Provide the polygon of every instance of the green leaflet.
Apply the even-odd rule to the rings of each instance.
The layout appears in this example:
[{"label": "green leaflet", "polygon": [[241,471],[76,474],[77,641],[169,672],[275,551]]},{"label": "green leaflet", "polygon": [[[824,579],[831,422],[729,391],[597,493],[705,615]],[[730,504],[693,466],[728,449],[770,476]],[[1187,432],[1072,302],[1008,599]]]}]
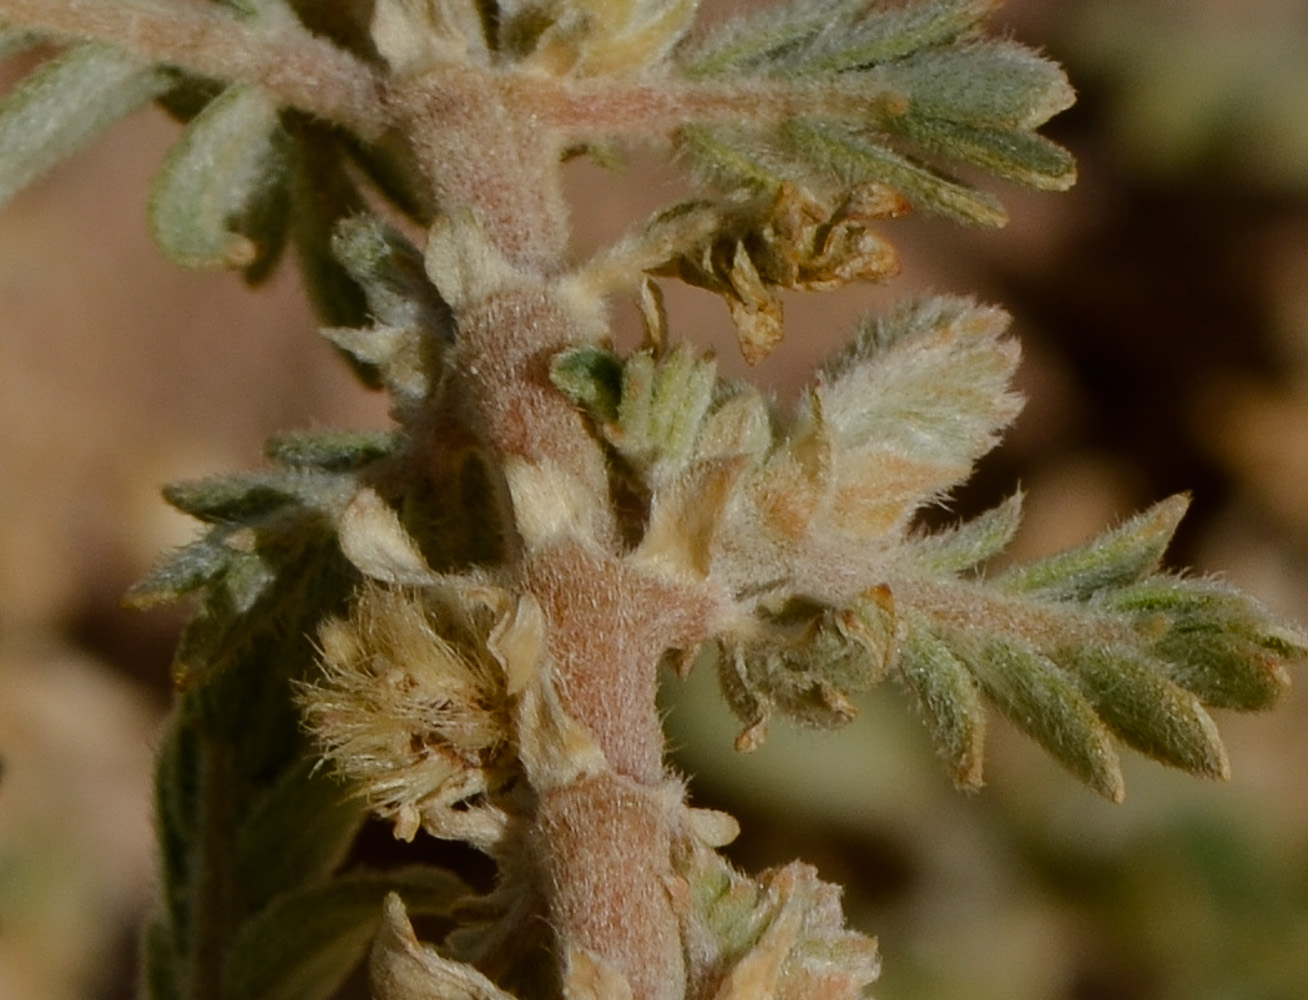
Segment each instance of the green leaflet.
[{"label": "green leaflet", "polygon": [[[366,319],[353,326],[324,329],[322,334],[392,395],[399,413],[420,405],[439,384],[443,354],[455,340],[455,327],[451,311],[425,273],[422,256],[403,235],[366,212],[360,212],[334,221],[328,247],[333,259],[312,265],[326,281],[335,273],[345,287],[333,293],[343,296],[339,305],[361,293]],[[318,234],[307,234],[315,247]],[[348,209],[347,198],[337,209]],[[306,267],[310,267],[310,257],[303,258]]]},{"label": "green leaflet", "polygon": [[[342,220],[366,214],[366,202],[342,164],[340,142],[332,131],[297,116],[287,118],[288,127],[295,140],[292,159],[291,212],[294,239],[307,294],[323,324],[330,328],[364,328],[370,324],[368,301],[363,290],[333,251],[332,240]],[[369,366],[355,364],[356,370],[370,385],[377,385],[376,373]]]},{"label": "green leaflet", "polygon": [[20,83],[0,104],[0,205],[97,136],[112,124],[165,91],[173,81],[168,70],[147,65],[106,46],[90,43],[77,46],[46,63]]},{"label": "green leaflet", "polygon": [[994,196],[947,177],[842,124],[818,122],[811,119],[798,119],[785,126],[786,145],[815,165],[847,182],[873,181],[886,184],[903,194],[915,208],[962,223],[995,227],[1007,224],[1007,213]]},{"label": "green leaflet", "polygon": [[986,714],[977,682],[970,671],[951,651],[948,643],[920,624],[909,629],[908,635],[901,646],[896,666],[900,678],[913,694],[939,754],[944,761],[956,786],[967,791],[978,791],[983,784],[983,767]]},{"label": "green leaflet", "polygon": [[683,343],[660,357],[648,350],[635,353],[624,360],[601,348],[582,347],[563,352],[552,363],[550,377],[556,387],[595,419],[604,438],[639,473],[646,488],[655,489],[670,482],[695,460],[701,433],[719,387],[715,360],[698,355]]},{"label": "green leaflet", "polygon": [[413,913],[447,916],[453,905],[471,894],[467,886],[453,874],[424,867],[387,872],[356,871],[322,884],[308,885],[277,897],[235,931],[225,962],[222,995],[225,1000],[328,1000],[363,957],[381,922],[383,901],[390,892],[400,892]]},{"label": "green leaflet", "polygon": [[976,165],[999,177],[1040,190],[1068,190],[1076,181],[1075,159],[1062,147],[1032,132],[986,128],[908,113],[890,120],[887,127],[895,134],[910,139],[919,147],[935,155],[952,161]]},{"label": "green leaflet", "polygon": [[172,602],[209,584],[227,571],[233,559],[241,556],[228,545],[228,532],[210,532],[200,539],[181,548],[159,561],[147,576],[131,586],[124,597],[126,603],[140,610]]},{"label": "green leaflet", "polygon": [[1196,696],[1168,679],[1166,666],[1129,648],[1089,646],[1074,651],[1066,658],[1096,710],[1118,737],[1137,750],[1166,763],[1204,777],[1227,779],[1231,768],[1217,727]]},{"label": "green leaflet", "polygon": [[710,406],[717,381],[715,361],[697,356],[686,344],[679,346],[657,361],[650,352],[641,352],[629,358],[624,368],[617,423],[609,434],[610,439],[622,453],[649,470],[648,482],[655,487],[669,480],[683,469],[691,459],[701,426]]},{"label": "green leaflet", "polygon": [[1015,535],[1021,519],[1022,496],[1019,492],[996,507],[954,527],[927,534],[919,534],[912,540],[913,558],[927,573],[935,575],[960,573],[974,568],[1003,551]]},{"label": "green leaflet", "polygon": [[1084,600],[1102,589],[1130,584],[1157,570],[1163,554],[1189,504],[1188,496],[1178,495],[1165,500],[1084,546],[1011,569],[995,578],[995,586],[1011,593],[1031,593],[1050,600]]},{"label": "green leaflet", "polygon": [[624,367],[622,359],[609,350],[593,346],[583,346],[560,353],[551,362],[550,379],[561,392],[595,419],[605,424],[617,421],[622,393]]},{"label": "green leaflet", "polygon": [[275,782],[253,799],[231,846],[234,868],[269,896],[328,878],[340,865],[364,820],[366,811],[360,797],[320,763],[317,753],[305,755],[299,763],[286,768]]},{"label": "green leaflet", "polygon": [[400,233],[368,213],[342,218],[334,229],[330,245],[334,255],[364,291],[372,318],[377,325],[401,328],[420,328],[439,334],[446,340],[454,340],[453,321],[449,309],[426,274],[422,254]]},{"label": "green leaflet", "polygon": [[1085,783],[1114,802],[1124,799],[1125,788],[1119,760],[1104,722],[1075,683],[1057,665],[1020,638],[982,637],[974,643],[959,643],[968,666],[979,681],[987,696],[1008,719],[1038,742]]},{"label": "green leaflet", "polygon": [[1036,129],[1054,115],[1070,107],[1075,96],[1060,66],[1010,41],[985,40],[957,46],[918,52],[910,57],[877,67],[871,77],[891,91],[907,95],[911,115],[975,127],[1015,132]]},{"label": "green leaflet", "polygon": [[1043,191],[1065,191],[1076,183],[1076,161],[1066,149],[1032,132],[1004,131],[909,114],[891,120],[889,127],[893,133],[913,140],[914,144],[940,157],[981,167],[1004,179]]},{"label": "green leaflet", "polygon": [[944,45],[965,36],[999,5],[1000,0],[931,0],[927,2],[883,6],[871,9],[866,4],[850,3],[845,5],[847,13],[844,23],[830,24],[806,46],[797,47],[794,56],[783,61],[802,73],[841,72],[898,60],[920,50]]},{"label": "green leaflet", "polygon": [[708,173],[715,182],[726,187],[737,186],[773,191],[778,190],[787,177],[800,172],[780,158],[763,133],[744,129],[710,127],[686,124],[678,132],[679,144],[692,163]]},{"label": "green leaflet", "polygon": [[259,88],[238,84],[227,88],[192,119],[178,142],[172,147],[154,183],[148,203],[148,215],[154,239],[170,258],[186,267],[220,266],[243,269],[256,278],[268,272],[285,242],[287,223],[288,137],[282,127],[277,104]]},{"label": "green leaflet", "polygon": [[275,474],[260,476],[236,474],[170,484],[163,489],[164,497],[170,505],[206,523],[221,524],[244,524],[260,519],[298,500],[297,492],[290,487],[286,476]]}]

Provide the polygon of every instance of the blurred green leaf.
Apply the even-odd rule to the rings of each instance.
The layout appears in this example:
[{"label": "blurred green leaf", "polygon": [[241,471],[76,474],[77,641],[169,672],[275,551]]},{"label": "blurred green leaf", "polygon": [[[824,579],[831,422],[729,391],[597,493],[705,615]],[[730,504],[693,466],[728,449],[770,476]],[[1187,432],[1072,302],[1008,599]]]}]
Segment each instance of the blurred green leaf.
[{"label": "blurred green leaf", "polygon": [[470,895],[468,887],[452,873],[415,867],[392,872],[353,872],[328,882],[298,889],[273,899],[268,906],[237,929],[228,951],[223,978],[223,996],[232,1000],[328,1000],[363,957],[382,920],[382,902],[390,892],[401,892],[411,912],[445,916],[454,904]]},{"label": "blurred green leaf", "polygon": [[99,135],[112,124],[168,89],[173,79],[167,70],[143,63],[108,46],[90,43],[76,46],[38,68],[0,102],[0,205]]}]

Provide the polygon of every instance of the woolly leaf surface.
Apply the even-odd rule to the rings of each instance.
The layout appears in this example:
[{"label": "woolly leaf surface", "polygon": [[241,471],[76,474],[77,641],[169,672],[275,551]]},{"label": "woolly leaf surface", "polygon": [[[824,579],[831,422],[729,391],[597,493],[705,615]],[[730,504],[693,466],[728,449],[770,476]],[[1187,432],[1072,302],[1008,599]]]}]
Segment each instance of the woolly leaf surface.
[{"label": "woolly leaf surface", "polygon": [[89,43],[74,47],[38,68],[0,102],[0,204],[100,135],[106,128],[168,89],[172,78],[166,70],[148,65],[107,46]]}]

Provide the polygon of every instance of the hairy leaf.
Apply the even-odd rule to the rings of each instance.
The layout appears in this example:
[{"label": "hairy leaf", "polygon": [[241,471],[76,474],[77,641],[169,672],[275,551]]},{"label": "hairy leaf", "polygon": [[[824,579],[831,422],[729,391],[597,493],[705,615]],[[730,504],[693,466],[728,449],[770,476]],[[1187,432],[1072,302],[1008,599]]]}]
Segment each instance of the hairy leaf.
[{"label": "hairy leaf", "polygon": [[993,509],[954,527],[920,535],[914,539],[912,546],[915,560],[930,574],[953,574],[972,569],[1003,551],[1015,535],[1021,519],[1022,497],[1020,492]]},{"label": "hairy leaf", "polygon": [[784,67],[803,66],[811,71],[852,69],[901,58],[925,47],[950,42],[975,25],[996,6],[996,0],[940,0],[869,9],[869,5],[848,0],[825,0],[802,9],[779,5],[765,7],[727,23],[681,54],[681,63],[693,78],[749,71],[757,66],[766,69],[779,63]]},{"label": "hairy leaf", "polygon": [[1007,214],[997,198],[938,172],[842,124],[799,119],[786,124],[787,142],[803,152],[803,156],[815,165],[846,183],[874,181],[884,183],[899,191],[917,209],[962,223],[996,227],[1007,223]]},{"label": "hairy leaf", "polygon": [[1121,801],[1126,791],[1118,757],[1106,726],[1077,686],[1057,665],[1021,639],[994,637],[962,645],[968,667],[976,675],[988,698],[1016,725],[1031,736],[1078,777],[1110,800]]},{"label": "hairy leaf", "polygon": [[896,666],[899,676],[914,696],[939,753],[958,787],[972,792],[983,786],[983,762],[986,719],[979,686],[973,674],[951,651],[948,643],[925,627],[918,626],[910,629],[900,649]]},{"label": "hairy leaf", "polygon": [[228,570],[233,560],[240,558],[241,554],[230,546],[228,533],[210,532],[200,539],[181,548],[160,560],[148,575],[133,585],[123,599],[133,607],[144,609],[175,601],[210,584]]},{"label": "hairy leaf", "polygon": [[278,106],[265,92],[253,86],[233,85],[213,100],[190,122],[180,140],[172,147],[154,184],[149,201],[149,219],[155,239],[170,258],[186,267],[220,266],[245,269],[249,274],[265,274],[285,242],[288,219],[288,136],[282,128]]},{"label": "hairy leaf", "polygon": [[0,102],[0,205],[100,134],[112,124],[168,89],[173,79],[167,70],[143,63],[108,46],[90,43],[77,46],[41,66]]},{"label": "hairy leaf", "polygon": [[598,421],[609,423],[618,421],[624,374],[623,360],[609,350],[592,346],[584,346],[564,352],[556,356],[551,364],[550,377],[554,385],[570,399]]},{"label": "hairy leaf", "polygon": [[764,115],[728,126],[703,122],[681,132],[682,147],[698,169],[730,185],[774,189],[783,179],[802,183],[820,192],[832,186],[873,181],[891,186],[917,208],[966,222],[998,226],[1006,217],[994,197],[968,188],[944,172],[952,164],[979,166],[1000,177],[1039,188],[1064,189],[1076,179],[1072,156],[1033,131],[1073,101],[1073,92],[1059,66],[1012,42],[983,39],[978,26],[995,4],[986,0],[930,0],[884,5],[832,0],[798,10],[782,6],[731,22],[682,55],[689,74],[702,78],[728,77],[774,87],[782,80],[805,87],[807,111],[770,120]]},{"label": "hairy leaf", "polygon": [[397,448],[397,436],[392,432],[369,431],[314,430],[275,435],[266,442],[265,453],[268,458],[287,468],[315,469],[327,472],[353,472],[391,454]]},{"label": "hairy leaf", "polygon": [[1168,679],[1165,665],[1130,648],[1089,646],[1075,651],[1067,658],[1087,696],[1114,733],[1137,750],[1166,763],[1204,777],[1227,778],[1230,772],[1228,757],[1215,723],[1204,710],[1198,698]]},{"label": "hairy leaf", "polygon": [[1011,569],[995,578],[995,586],[1012,592],[1033,593],[1053,600],[1084,600],[1101,590],[1133,583],[1158,569],[1162,556],[1189,504],[1188,496],[1177,495],[1132,518],[1118,528],[1103,534],[1087,545]]}]

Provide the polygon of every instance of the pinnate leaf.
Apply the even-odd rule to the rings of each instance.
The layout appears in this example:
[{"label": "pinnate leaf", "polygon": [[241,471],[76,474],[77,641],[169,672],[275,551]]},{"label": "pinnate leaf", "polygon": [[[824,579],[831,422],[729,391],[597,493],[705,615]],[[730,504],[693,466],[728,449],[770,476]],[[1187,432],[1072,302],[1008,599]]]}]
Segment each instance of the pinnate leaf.
[{"label": "pinnate leaf", "polygon": [[697,124],[681,136],[687,156],[710,176],[734,186],[774,188],[784,179],[822,190],[824,186],[871,182],[889,185],[917,208],[966,222],[998,226],[1007,218],[996,200],[953,179],[946,171],[952,163],[978,166],[1002,178],[1044,189],[1066,189],[1077,175],[1071,155],[1033,131],[1073,102],[1073,91],[1060,67],[1014,42],[984,39],[979,26],[995,4],[987,0],[919,0],[904,4],[868,4],[837,0],[798,11],[780,7],[739,18],[685,51],[682,64],[692,77],[789,81],[806,86],[807,112],[781,120],[725,126]]},{"label": "pinnate leaf", "polygon": [[[993,577],[946,583],[940,573],[951,568],[952,546],[973,533],[985,537],[994,512],[940,536],[913,536],[918,568],[932,574],[933,583],[891,583],[901,615],[900,675],[923,707],[926,720],[957,781],[966,788],[979,784],[980,766],[956,747],[974,747],[961,734],[977,734],[984,719],[974,693],[958,679],[958,663],[965,665],[990,702],[1095,789],[1115,800],[1125,792],[1109,734],[1140,752],[1199,776],[1225,779],[1231,769],[1218,730],[1204,706],[1250,710],[1268,707],[1289,683],[1285,664],[1308,653],[1308,637],[1235,590],[1210,581],[1181,578],[1159,570],[1163,553],[1188,502],[1180,496],[1166,500],[1084,546],[1008,570]],[[952,566],[956,572],[970,569],[962,557]]]}]

